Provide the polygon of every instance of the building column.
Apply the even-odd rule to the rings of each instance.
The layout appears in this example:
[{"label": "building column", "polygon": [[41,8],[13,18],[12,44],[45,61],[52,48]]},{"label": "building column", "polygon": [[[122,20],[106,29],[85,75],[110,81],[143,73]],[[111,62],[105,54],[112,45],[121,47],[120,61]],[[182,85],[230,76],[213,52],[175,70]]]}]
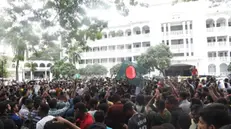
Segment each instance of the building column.
[{"label": "building column", "polygon": [[[185,25],[185,21],[182,22],[183,30],[183,35],[185,35],[187,30],[186,31]],[[188,29],[188,28],[187,27],[187,29]]]},{"label": "building column", "polygon": [[47,70],[45,70],[45,81],[47,78]]},{"label": "building column", "polygon": [[184,51],[184,57],[187,57],[187,52],[188,50],[186,42],[186,38],[183,38]]},{"label": "building column", "polygon": [[[170,37],[169,36],[171,33],[171,29],[170,25],[171,27],[170,23],[167,23],[168,29],[168,37]],[[171,40],[169,40],[169,46],[171,50]],[[167,38],[168,39],[169,39],[171,38]]]},{"label": "building column", "polygon": [[49,76],[50,74],[49,80],[52,81],[53,77],[53,75],[50,71],[50,73]]}]

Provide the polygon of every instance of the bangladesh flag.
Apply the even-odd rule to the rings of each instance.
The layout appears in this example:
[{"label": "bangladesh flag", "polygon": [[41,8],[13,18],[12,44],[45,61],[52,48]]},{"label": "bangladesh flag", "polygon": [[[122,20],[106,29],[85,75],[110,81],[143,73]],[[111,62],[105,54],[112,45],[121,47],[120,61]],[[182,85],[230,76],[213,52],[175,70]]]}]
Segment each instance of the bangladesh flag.
[{"label": "bangladesh flag", "polygon": [[144,68],[139,66],[136,64],[129,61],[124,61],[121,65],[121,66],[117,74],[116,79],[118,80],[123,79],[127,79],[130,84],[137,86],[141,86],[142,84],[143,79],[142,74],[145,73],[146,68],[145,70]]}]

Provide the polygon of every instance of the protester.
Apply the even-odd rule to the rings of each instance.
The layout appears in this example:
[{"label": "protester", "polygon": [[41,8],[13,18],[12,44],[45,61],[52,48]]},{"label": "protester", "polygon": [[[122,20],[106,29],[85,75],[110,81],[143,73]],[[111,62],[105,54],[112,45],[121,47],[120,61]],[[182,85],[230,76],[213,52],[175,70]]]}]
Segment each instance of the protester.
[{"label": "protester", "polygon": [[[73,80],[52,81],[48,83],[42,81],[34,83],[14,83],[14,86],[0,86],[0,129],[87,129],[148,129],[156,128],[167,129],[205,129],[209,128],[214,129],[229,129],[231,122],[230,111],[231,99],[230,80],[225,79],[224,84],[218,83],[214,77],[207,77],[207,79],[200,80],[197,75],[194,79],[187,79],[179,81],[174,78],[144,80],[143,88],[140,88],[140,93],[135,93],[136,87],[131,85],[127,80],[116,80],[112,78],[97,78]],[[223,88],[219,88],[219,85],[224,85]]]}]

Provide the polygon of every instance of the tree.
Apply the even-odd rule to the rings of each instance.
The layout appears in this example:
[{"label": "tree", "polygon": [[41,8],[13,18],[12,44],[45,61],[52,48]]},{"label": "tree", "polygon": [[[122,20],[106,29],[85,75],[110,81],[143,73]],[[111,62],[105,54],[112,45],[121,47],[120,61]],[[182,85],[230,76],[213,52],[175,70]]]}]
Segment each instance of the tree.
[{"label": "tree", "polygon": [[34,78],[34,73],[37,69],[37,64],[32,62],[28,63],[26,63],[25,66],[26,67],[30,69],[30,79],[33,80]]},{"label": "tree", "polygon": [[112,77],[118,73],[121,66],[121,63],[115,65],[110,69],[110,73]]},{"label": "tree", "polygon": [[165,76],[165,70],[169,67],[171,62],[172,54],[170,51],[169,47],[163,44],[160,44],[153,47],[150,47],[146,52],[139,57],[137,62],[138,62],[139,65],[149,70],[149,72],[152,71],[156,70],[155,69],[159,70],[162,75]]},{"label": "tree", "polygon": [[5,78],[8,76],[7,65],[7,59],[4,57],[0,59],[0,77]]},{"label": "tree", "polygon": [[60,75],[65,76],[68,78],[70,78],[74,76],[77,72],[77,71],[76,67],[72,64],[71,63],[67,63],[63,60],[59,60],[61,61],[56,61],[52,67],[50,68],[52,69],[50,69],[53,74],[53,77],[54,75],[56,79],[60,78]]},{"label": "tree", "polygon": [[231,71],[231,61],[228,66],[228,69],[227,69],[230,73]]},{"label": "tree", "polygon": [[79,74],[88,76],[97,75],[106,75],[107,73],[108,72],[106,67],[102,65],[96,64],[92,65],[87,65],[85,68],[79,69]]}]

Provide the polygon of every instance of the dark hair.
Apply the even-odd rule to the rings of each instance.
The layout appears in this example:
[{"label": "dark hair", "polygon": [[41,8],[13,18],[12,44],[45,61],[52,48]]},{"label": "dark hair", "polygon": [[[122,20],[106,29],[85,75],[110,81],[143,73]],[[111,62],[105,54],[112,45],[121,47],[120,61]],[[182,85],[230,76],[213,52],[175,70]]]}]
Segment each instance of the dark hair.
[{"label": "dark hair", "polygon": [[56,108],[57,104],[57,100],[55,99],[51,99],[49,102],[49,103],[50,108]]},{"label": "dark hair", "polygon": [[48,113],[50,109],[49,105],[45,103],[41,103],[40,106],[40,111],[44,113],[44,114],[48,114]]},{"label": "dark hair", "polygon": [[203,111],[200,112],[200,116],[205,122],[208,126],[212,125],[216,127],[214,128],[219,128],[225,125],[231,124],[230,123],[230,119],[228,113],[226,109],[228,108],[221,104],[212,104],[208,106],[201,110]]},{"label": "dark hair", "polygon": [[0,120],[0,129],[4,129],[4,122],[3,124],[2,120]]},{"label": "dark hair", "polygon": [[198,111],[202,110],[203,107],[201,105],[195,104],[193,105],[192,105],[190,109],[191,109],[191,113],[193,111],[200,112]]},{"label": "dark hair", "polygon": [[128,102],[125,104],[124,104],[123,108],[123,112],[125,112],[129,111],[134,110],[134,105],[132,103]]},{"label": "dark hair", "polygon": [[163,100],[157,100],[156,102],[156,106],[159,111],[163,111],[165,108],[165,101]]},{"label": "dark hair", "polygon": [[145,99],[144,95],[142,94],[140,94],[136,96],[136,101],[138,105],[144,105]]},{"label": "dark hair", "polygon": [[180,96],[183,100],[187,99],[188,95],[188,93],[186,92],[180,92],[179,96],[180,94]]},{"label": "dark hair", "polygon": [[90,108],[95,108],[97,106],[98,102],[98,100],[93,98],[93,99],[90,100],[89,103]]},{"label": "dark hair", "polygon": [[152,126],[152,128],[150,129],[166,129],[162,126]]},{"label": "dark hair", "polygon": [[124,98],[130,99],[131,97],[132,96],[128,93],[125,93]]},{"label": "dark hair", "polygon": [[165,124],[160,125],[166,129],[175,129],[175,127],[170,123],[163,123]]},{"label": "dark hair", "polygon": [[76,104],[75,105],[74,109],[76,110],[76,109],[80,110],[78,111],[83,113],[87,112],[87,109],[85,104],[81,102],[80,102]]},{"label": "dark hair", "polygon": [[42,101],[42,98],[40,97],[35,97],[34,101],[34,105],[35,109],[39,109],[38,108]]},{"label": "dark hair", "polygon": [[45,123],[44,128],[45,129],[66,129],[65,125],[61,123],[54,123],[53,121],[49,121]]},{"label": "dark hair", "polygon": [[14,121],[10,119],[5,119],[1,122],[3,122],[4,128],[5,129],[16,129],[16,125]]},{"label": "dark hair", "polygon": [[104,103],[98,105],[98,109],[104,111],[104,113],[107,113],[108,112],[108,108],[109,108],[108,104]]},{"label": "dark hair", "polygon": [[112,96],[113,100],[113,102],[117,102],[121,100],[120,95],[116,94]]},{"label": "dark hair", "polygon": [[179,104],[178,101],[175,96],[171,95],[167,97],[168,103],[174,105],[178,106],[177,105]]},{"label": "dark hair", "polygon": [[184,113],[180,115],[178,121],[179,125],[181,129],[189,129],[191,125],[191,119],[189,115],[185,113]]},{"label": "dark hair", "polygon": [[94,115],[95,121],[98,122],[103,123],[105,118],[105,115],[103,111],[96,111]]},{"label": "dark hair", "polygon": [[77,103],[82,101],[82,98],[78,96],[74,97],[76,98],[73,98],[73,105],[75,105]]},{"label": "dark hair", "polygon": [[202,102],[199,100],[201,99],[193,98],[191,100],[191,106],[195,104],[200,105],[202,106]]}]

